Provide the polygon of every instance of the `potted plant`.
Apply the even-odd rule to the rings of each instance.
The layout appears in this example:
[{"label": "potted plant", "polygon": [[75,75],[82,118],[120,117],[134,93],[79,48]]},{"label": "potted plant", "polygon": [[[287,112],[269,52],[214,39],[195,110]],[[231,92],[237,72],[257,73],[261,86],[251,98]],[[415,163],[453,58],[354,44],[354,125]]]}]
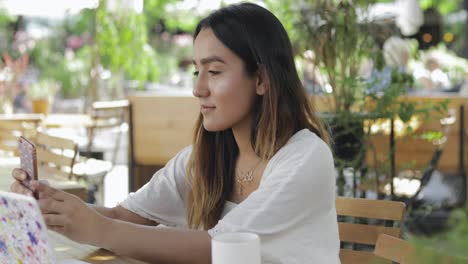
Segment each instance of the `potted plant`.
[{"label": "potted plant", "polygon": [[54,80],[50,79],[44,79],[30,86],[27,90],[27,96],[31,99],[32,112],[37,113],[48,114],[51,106],[53,102],[54,95],[59,91],[60,84]]}]

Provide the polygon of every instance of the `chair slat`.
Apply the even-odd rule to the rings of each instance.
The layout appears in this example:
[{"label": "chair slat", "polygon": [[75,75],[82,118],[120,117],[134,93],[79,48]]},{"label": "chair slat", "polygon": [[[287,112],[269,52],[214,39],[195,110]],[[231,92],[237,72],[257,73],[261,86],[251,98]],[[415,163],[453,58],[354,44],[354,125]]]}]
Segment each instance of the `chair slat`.
[{"label": "chair slat", "polygon": [[0,123],[0,129],[7,130],[20,130],[24,129],[24,127],[23,122],[19,121],[3,121],[1,122]]},{"label": "chair slat", "polygon": [[50,180],[57,181],[64,180],[68,180],[72,178],[72,173],[69,171],[63,169],[52,167],[41,166],[38,170],[38,174],[39,179]]},{"label": "chair slat", "polygon": [[19,150],[17,142],[20,136],[26,136],[29,140],[34,141],[40,121],[40,119],[16,118],[12,115],[12,119],[4,120],[0,121],[0,150],[4,151],[11,152],[15,155],[19,155]]},{"label": "chair slat", "polygon": [[4,130],[0,129],[0,139],[3,140],[18,140],[19,136],[18,137],[19,132],[17,133],[14,132],[16,131],[12,131]]},{"label": "chair slat", "polygon": [[12,145],[6,143],[0,142],[0,150],[8,152],[14,152],[15,154],[19,153],[19,150],[18,145],[14,145],[10,144]]},{"label": "chair slat", "polygon": [[347,223],[339,222],[339,229],[340,241],[371,245],[375,245],[377,241],[379,234],[387,234],[392,236],[399,237],[401,232],[400,228],[389,227],[373,225],[357,224],[351,223]]},{"label": "chair slat", "polygon": [[415,249],[408,243],[398,238],[386,235],[379,235],[374,252],[374,254],[399,263],[404,263],[405,259],[409,258],[410,255],[415,253]]},{"label": "chair slat", "polygon": [[378,238],[374,252],[376,256],[402,264],[422,263],[426,263],[430,260],[431,263],[446,264],[455,264],[468,263],[468,259],[456,256],[447,255],[433,249],[427,248],[417,248],[408,242],[402,239],[390,236],[382,233]]},{"label": "chair slat", "polygon": [[116,100],[114,101],[97,101],[92,104],[93,109],[100,110],[111,110],[116,109],[127,108],[129,105],[129,101],[127,100]]},{"label": "chair slat", "polygon": [[336,209],[338,215],[376,219],[387,220],[401,221],[403,217],[404,213],[405,205],[403,202],[389,201],[383,200],[373,200],[357,198],[337,197],[336,202]]},{"label": "chair slat", "polygon": [[391,261],[383,259],[373,254],[373,252],[365,251],[355,251],[348,249],[341,249],[340,252],[340,258],[341,264],[391,264]]},{"label": "chair slat", "polygon": [[68,157],[50,152],[45,150],[41,148],[37,148],[37,157],[38,163],[42,163],[47,164],[45,163],[50,163],[54,164],[58,166],[68,166],[68,167],[72,166],[73,162],[73,157]]},{"label": "chair slat", "polygon": [[45,145],[51,148],[67,149],[74,150],[75,150],[77,144],[73,141],[72,140],[58,137],[49,135],[44,133],[38,133],[37,138],[37,144],[40,144]]},{"label": "chair slat", "polygon": [[[405,210],[405,204],[401,202],[378,200],[370,200],[357,198],[341,197],[336,197],[336,208],[338,216],[346,216],[372,219],[385,220],[400,221],[400,225],[403,218]],[[371,245],[375,245],[379,234],[383,233],[396,236],[400,236],[401,232],[401,227],[387,227],[383,225],[368,225],[355,223],[339,222],[339,229],[340,241],[344,242]],[[366,263],[386,263],[379,259],[374,259],[375,256],[369,251],[362,251],[346,249],[340,249],[340,259],[343,264]]]}]

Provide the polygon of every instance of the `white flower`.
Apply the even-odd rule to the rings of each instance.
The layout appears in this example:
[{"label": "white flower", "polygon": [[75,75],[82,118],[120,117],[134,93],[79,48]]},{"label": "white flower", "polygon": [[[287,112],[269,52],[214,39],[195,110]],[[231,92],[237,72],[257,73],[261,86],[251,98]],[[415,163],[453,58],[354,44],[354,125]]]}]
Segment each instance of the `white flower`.
[{"label": "white flower", "polygon": [[397,17],[396,23],[400,29],[402,34],[407,36],[412,35],[418,32],[420,26],[423,24],[424,20],[423,13],[419,5],[418,0],[398,0],[396,3],[399,13]]}]

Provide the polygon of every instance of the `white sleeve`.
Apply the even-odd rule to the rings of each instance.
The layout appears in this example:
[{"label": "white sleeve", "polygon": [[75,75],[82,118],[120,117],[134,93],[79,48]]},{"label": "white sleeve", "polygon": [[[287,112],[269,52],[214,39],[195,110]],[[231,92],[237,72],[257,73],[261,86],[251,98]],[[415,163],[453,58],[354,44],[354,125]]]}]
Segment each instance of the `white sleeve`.
[{"label": "white sleeve", "polygon": [[187,226],[186,222],[185,203],[184,201],[187,189],[187,183],[185,178],[188,161],[191,151],[191,147],[187,147],[181,151],[172,159],[167,163],[165,167],[156,172],[148,183],[147,183],[135,193],[132,193],[119,205],[147,219],[152,220],[165,225],[175,227]]},{"label": "white sleeve", "polygon": [[266,169],[258,189],[250,194],[248,198],[231,210],[213,229],[208,231],[211,236],[221,233],[230,232],[251,232],[261,235],[275,235],[315,218],[322,220],[334,214],[335,206],[335,183],[333,157],[329,148],[324,142],[317,138],[313,141],[301,142],[296,142],[285,149],[281,149],[268,164],[272,166]]}]

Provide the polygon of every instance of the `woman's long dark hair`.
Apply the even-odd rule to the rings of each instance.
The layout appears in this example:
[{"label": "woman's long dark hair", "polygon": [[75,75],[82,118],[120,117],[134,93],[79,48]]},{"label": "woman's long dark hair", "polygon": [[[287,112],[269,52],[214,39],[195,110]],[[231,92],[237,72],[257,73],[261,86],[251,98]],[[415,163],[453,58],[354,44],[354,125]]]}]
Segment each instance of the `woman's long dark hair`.
[{"label": "woman's long dark hair", "polygon": [[[264,95],[258,97],[253,111],[252,128],[250,136],[253,149],[260,158],[268,160],[299,130],[306,128],[312,131],[329,144],[329,135],[322,123],[315,115],[298,75],[295,65],[291,44],[288,35],[280,22],[273,14],[263,7],[249,3],[244,3],[229,6],[219,9],[200,21],[195,31],[195,39],[203,28],[210,28],[221,42],[234,53],[241,58],[244,64],[246,75],[253,76],[259,69],[265,73],[267,85],[267,89]],[[231,129],[217,132],[209,132],[203,128],[203,116],[200,115],[196,124],[193,142],[193,149],[187,170],[190,183],[192,187],[188,196],[187,209],[187,219],[190,227],[208,229],[213,227],[220,218],[225,203],[232,191],[235,169],[235,164],[239,151]]]}]

